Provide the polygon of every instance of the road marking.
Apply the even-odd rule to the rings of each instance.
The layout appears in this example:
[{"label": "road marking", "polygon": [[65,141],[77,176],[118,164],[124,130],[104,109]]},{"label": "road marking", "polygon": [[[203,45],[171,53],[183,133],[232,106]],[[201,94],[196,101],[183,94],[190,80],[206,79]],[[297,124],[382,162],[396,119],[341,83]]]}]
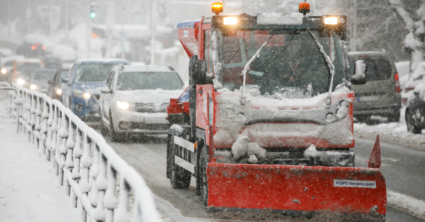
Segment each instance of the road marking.
[{"label": "road marking", "polygon": [[398,160],[400,159],[386,158],[385,158],[381,157],[382,160],[388,160],[394,162],[400,161]]}]

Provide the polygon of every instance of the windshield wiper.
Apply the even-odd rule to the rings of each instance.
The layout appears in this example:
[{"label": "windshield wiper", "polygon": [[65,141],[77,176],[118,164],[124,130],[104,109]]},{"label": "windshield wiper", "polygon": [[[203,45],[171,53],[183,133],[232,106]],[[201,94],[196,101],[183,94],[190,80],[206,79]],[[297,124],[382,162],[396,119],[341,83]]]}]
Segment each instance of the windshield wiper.
[{"label": "windshield wiper", "polygon": [[324,50],[323,47],[318,40],[310,30],[308,30],[309,33],[312,37],[320,51],[322,55],[326,62],[330,72],[331,78],[330,86],[329,88],[328,95],[326,103],[327,106],[330,106],[331,102],[331,93],[333,85],[334,73],[334,69],[335,69],[329,57]]},{"label": "windshield wiper", "polygon": [[246,74],[249,70],[250,65],[255,59],[255,58],[259,57],[259,54],[264,47],[266,45],[273,35],[270,35],[270,36],[257,51],[251,58],[247,63],[244,68],[242,72],[243,78],[243,85],[241,99],[241,105],[245,105],[246,100],[245,96],[245,92]]}]

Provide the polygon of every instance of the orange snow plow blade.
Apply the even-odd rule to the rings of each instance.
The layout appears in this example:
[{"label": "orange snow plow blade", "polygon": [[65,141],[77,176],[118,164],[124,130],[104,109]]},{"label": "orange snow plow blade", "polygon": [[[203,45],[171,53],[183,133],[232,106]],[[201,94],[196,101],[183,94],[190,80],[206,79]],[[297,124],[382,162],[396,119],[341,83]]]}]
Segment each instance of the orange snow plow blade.
[{"label": "orange snow plow blade", "polygon": [[223,164],[209,162],[207,171],[208,183],[208,207],[215,210],[244,209],[268,209],[274,211],[294,211],[320,213],[329,212],[355,213],[366,217],[370,217],[375,221],[385,220],[386,208],[386,188],[385,179],[379,169],[363,168],[328,167],[280,165]]}]

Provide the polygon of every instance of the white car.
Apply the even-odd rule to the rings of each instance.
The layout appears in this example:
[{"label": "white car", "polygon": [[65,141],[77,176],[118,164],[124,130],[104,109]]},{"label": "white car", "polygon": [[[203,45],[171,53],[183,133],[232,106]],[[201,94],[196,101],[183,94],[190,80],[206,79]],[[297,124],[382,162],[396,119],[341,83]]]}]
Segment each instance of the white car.
[{"label": "white car", "polygon": [[100,126],[102,134],[105,134],[107,128],[111,137],[112,141],[119,141],[121,137],[124,133],[131,134],[160,134],[167,133],[169,128],[169,124],[166,111],[170,98],[177,98],[183,91],[183,83],[178,73],[168,66],[132,66],[118,65],[112,69],[106,84],[101,90],[100,100],[99,101],[101,117]]}]

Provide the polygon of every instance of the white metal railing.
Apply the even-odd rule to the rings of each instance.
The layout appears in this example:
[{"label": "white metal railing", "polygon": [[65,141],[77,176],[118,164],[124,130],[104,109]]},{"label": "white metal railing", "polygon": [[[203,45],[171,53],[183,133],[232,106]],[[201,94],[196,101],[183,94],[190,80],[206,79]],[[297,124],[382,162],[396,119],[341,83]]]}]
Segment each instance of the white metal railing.
[{"label": "white metal railing", "polygon": [[17,119],[17,132],[24,132],[30,141],[43,151],[47,160],[51,162],[59,178],[59,184],[66,187],[66,194],[71,196],[75,208],[80,203],[82,211],[82,221],[126,222],[131,221],[156,222],[161,221],[155,205],[152,193],[141,176],[130,166],[109,146],[101,135],[87,125],[60,102],[40,93],[14,85],[16,92],[9,91],[11,107]]}]

